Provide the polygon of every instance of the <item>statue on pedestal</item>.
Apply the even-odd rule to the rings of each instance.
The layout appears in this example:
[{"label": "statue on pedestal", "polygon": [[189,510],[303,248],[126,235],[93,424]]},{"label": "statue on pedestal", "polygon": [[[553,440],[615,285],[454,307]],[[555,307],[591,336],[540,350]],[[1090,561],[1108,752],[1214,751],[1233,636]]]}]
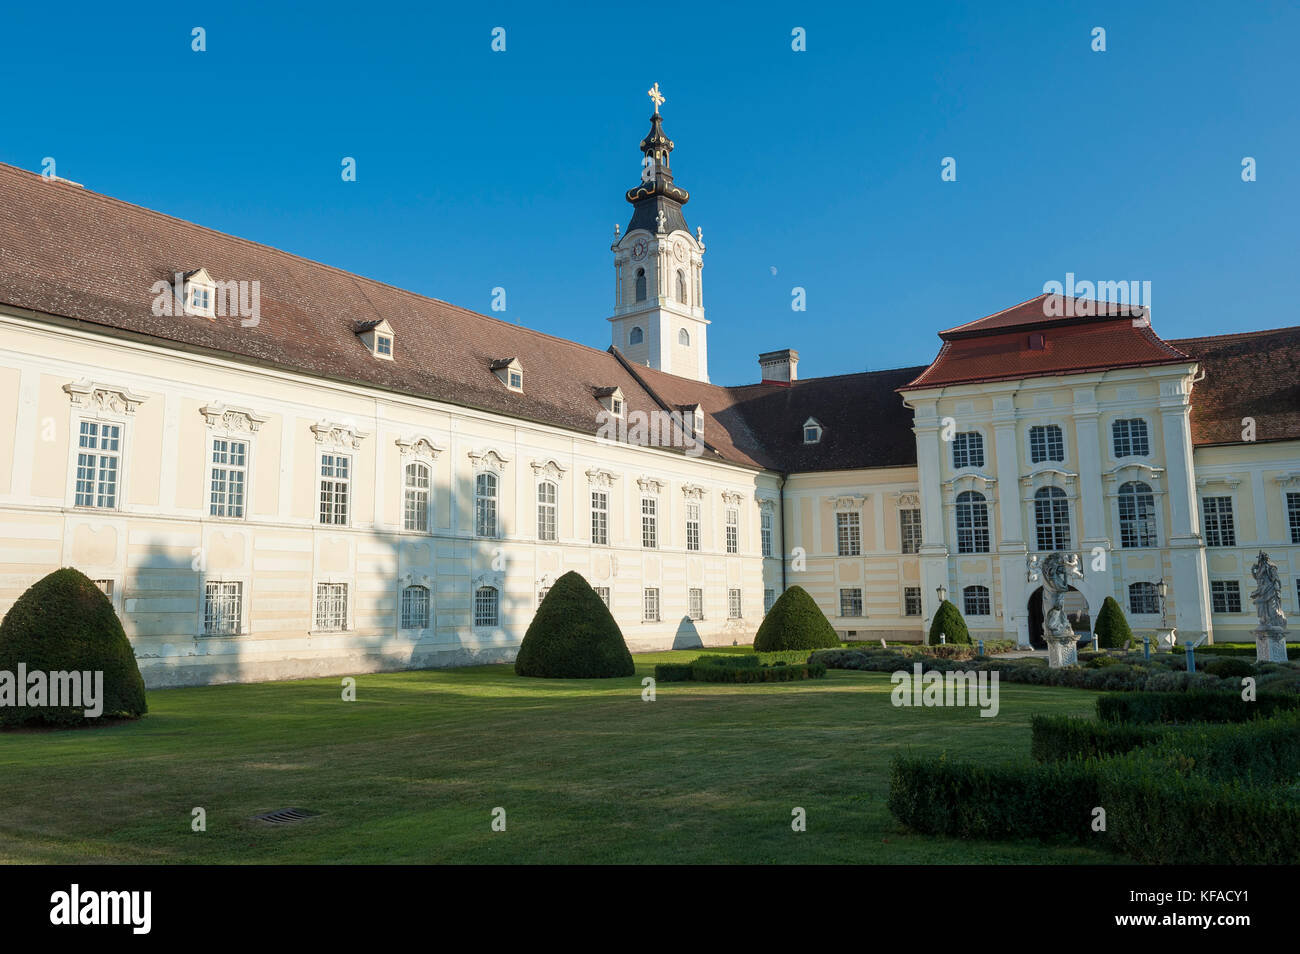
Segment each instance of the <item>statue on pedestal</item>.
[{"label": "statue on pedestal", "polygon": [[1270,560],[1267,553],[1261,550],[1251,572],[1258,588],[1249,596],[1256,606],[1259,621],[1259,625],[1254,632],[1257,648],[1257,662],[1287,662],[1287,618],[1282,609],[1282,589],[1277,565]]},{"label": "statue on pedestal", "polygon": [[1076,555],[1066,556],[1059,552],[1054,552],[1043,559],[1041,564],[1044,638],[1047,643],[1049,668],[1057,668],[1077,664],[1077,637],[1065,612],[1064,601],[1074,579],[1082,580],[1084,576]]}]

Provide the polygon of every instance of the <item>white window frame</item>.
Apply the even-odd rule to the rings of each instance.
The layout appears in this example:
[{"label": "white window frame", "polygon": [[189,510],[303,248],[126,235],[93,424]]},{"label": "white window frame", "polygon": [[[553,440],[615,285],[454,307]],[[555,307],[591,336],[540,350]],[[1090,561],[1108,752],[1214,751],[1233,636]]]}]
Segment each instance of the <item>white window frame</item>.
[{"label": "white window frame", "polygon": [[[221,432],[209,434],[207,444],[207,504],[205,508],[205,514],[208,519],[242,521],[247,519],[250,509],[251,501],[253,441],[250,434]],[[237,514],[218,514],[213,512],[216,474],[219,469],[228,472],[237,472],[243,475],[241,512]],[[244,465],[219,464],[215,459],[218,442],[244,444]],[[229,500],[229,481],[227,477],[226,501]]]},{"label": "white window frame", "polygon": [[[1152,457],[1152,429],[1151,424],[1145,417],[1137,416],[1135,417],[1118,417],[1110,420],[1110,451],[1113,460],[1124,460],[1132,458]],[[1134,448],[1135,443],[1132,426],[1133,422],[1142,422],[1146,447],[1144,452],[1137,452]],[[1117,428],[1121,423],[1126,425],[1123,439],[1128,447],[1129,453],[1121,453],[1120,438]]]},{"label": "white window frame", "polygon": [[760,525],[761,555],[765,558],[771,558],[774,554],[774,515],[771,509],[765,507],[760,510]]},{"label": "white window frame", "polygon": [[[330,449],[321,449],[316,456],[316,483],[317,487],[316,508],[316,525],[343,528],[352,526],[354,507],[353,479],[355,474],[355,464],[354,455]],[[323,520],[325,506],[324,499],[327,481],[331,486],[331,493],[334,498],[330,509],[331,515],[336,517],[338,508],[338,486],[342,484],[345,494],[345,519],[341,522],[334,520],[327,522]],[[340,478],[334,475],[326,476],[324,472],[327,457],[331,460],[330,467],[337,472],[339,459],[347,460],[347,477]]]},{"label": "white window frame", "polygon": [[727,507],[725,513],[725,548],[727,554],[739,554],[739,509],[735,507]]},{"label": "white window frame", "polygon": [[[313,601],[312,608],[312,634],[331,634],[348,633],[352,631],[352,616],[354,608],[352,589],[349,581],[326,578],[314,580],[312,592]],[[322,595],[322,587],[330,587],[329,591],[323,595],[328,599],[337,599],[337,593],[341,593],[343,602],[342,624],[339,628],[332,627],[322,628],[322,618],[320,614]],[[341,590],[335,589],[341,586]]]},{"label": "white window frame", "polygon": [[[432,460],[424,457],[407,456],[402,459],[401,468],[401,529],[403,533],[409,533],[427,535],[433,532],[433,514],[434,468]],[[409,526],[408,516],[411,509],[409,505],[413,496],[417,503],[416,509],[417,517],[421,506],[418,501],[422,495],[422,506],[424,518],[421,525]],[[413,484],[408,471],[412,468],[423,468],[427,479],[426,487],[421,488],[418,483]]]},{"label": "white window frame", "polygon": [[[499,628],[501,619],[500,606],[501,589],[498,585],[484,583],[475,587],[473,597],[471,610],[472,616],[472,625],[478,629],[490,629]],[[483,604],[484,591],[491,591],[491,620],[485,620],[480,614]]]},{"label": "white window frame", "polygon": [[[555,480],[546,479],[537,481],[535,495],[537,515],[536,524],[537,539],[542,542],[557,542],[559,522],[559,485]],[[544,500],[549,488],[550,501]]]},{"label": "white window frame", "polygon": [[659,549],[658,534],[658,498],[654,495],[646,494],[641,497],[641,524],[642,549]]},{"label": "white window frame", "polygon": [[[483,539],[499,539],[501,535],[501,517],[500,512],[501,478],[495,471],[481,470],[474,475],[474,501],[473,524],[474,536]],[[480,482],[485,478],[490,479],[493,488],[491,493],[483,493]],[[490,512],[491,526],[487,526],[488,521],[483,518]]]},{"label": "white window frame", "polygon": [[777,598],[775,588],[767,586],[764,590],[764,617],[769,613],[774,605]]},{"label": "white window frame", "polygon": [[[1055,423],[1041,423],[1028,426],[1027,443],[1031,464],[1050,463],[1064,463],[1066,458],[1066,444],[1063,426]],[[1039,456],[1039,448],[1035,444],[1041,444],[1042,456]],[[1041,441],[1034,440],[1041,435]],[[1053,452],[1060,456],[1052,456]]]},{"label": "white window frame", "polygon": [[[212,578],[206,576],[201,580],[200,591],[200,613],[199,635],[205,638],[234,638],[246,635],[247,628],[245,581],[241,579]],[[209,604],[214,588],[219,601],[227,603],[233,602],[236,614],[234,631],[211,631],[208,626],[209,618]],[[233,601],[228,598],[233,593],[234,597]]]},{"label": "white window frame", "polygon": [[[1207,548],[1232,548],[1238,546],[1235,516],[1237,507],[1234,494],[1202,494],[1200,500],[1203,541]],[[1232,540],[1224,543],[1224,514],[1220,508],[1223,500],[1227,500],[1227,530],[1232,536]],[[1207,503],[1212,500],[1216,502],[1214,508],[1213,521],[1214,525],[1213,538],[1216,542],[1212,542],[1211,517]]]},{"label": "white window frame", "polygon": [[[924,611],[922,599],[922,588],[919,586],[905,585],[903,589],[902,614],[904,618],[918,618],[923,616]],[[914,605],[916,612],[911,612]]]},{"label": "white window frame", "polygon": [[661,621],[662,608],[660,598],[660,589],[656,587],[643,587],[643,609],[642,622],[657,622]]},{"label": "white window frame", "polygon": [[[1233,615],[1243,613],[1240,581],[1232,580],[1210,579],[1211,611],[1212,615]],[[1226,608],[1222,610],[1215,608],[1216,598],[1216,586],[1223,595]],[[1227,605],[1230,598],[1235,599],[1237,605],[1235,609]]]},{"label": "white window frame", "polygon": [[[957,554],[967,554],[990,553],[993,521],[990,502],[985,494],[980,491],[970,490],[958,493],[954,501],[954,539],[957,545]],[[962,507],[970,507],[970,527],[962,528]],[[963,548],[962,538],[963,528],[970,534],[970,548]],[[963,501],[962,496],[968,493],[980,498]],[[978,508],[982,508],[982,525],[978,517]]]},{"label": "white window frame", "polygon": [[[79,510],[112,512],[124,510],[125,492],[127,426],[125,421],[114,416],[102,416],[91,414],[78,414],[73,417],[72,440],[70,449],[68,491],[68,506]],[[101,497],[98,491],[101,481],[101,462],[104,457],[111,457],[116,464],[112,506],[101,506],[97,503],[79,503],[78,478],[82,453],[93,449],[81,447],[81,425],[95,426],[95,446],[93,454],[89,455],[95,458],[91,497],[92,501],[96,501]],[[102,429],[106,426],[117,428],[117,448],[113,450],[98,447],[103,439]]]},{"label": "white window frame", "polygon": [[609,546],[610,510],[609,506],[610,494],[609,490],[600,488],[590,490],[591,505],[592,537],[592,545]]},{"label": "white window frame", "polygon": [[1283,509],[1287,516],[1290,544],[1300,544],[1300,492],[1284,492],[1283,501]]},{"label": "white window frame", "polygon": [[701,550],[701,503],[696,500],[687,500],[686,505],[685,529],[686,551],[697,552]]},{"label": "white window frame", "polygon": [[704,619],[704,607],[703,588],[699,587],[690,587],[688,590],[688,617],[693,621],[699,621]]},{"label": "white window frame", "polygon": [[841,557],[854,557],[862,555],[861,513],[855,510],[836,511],[836,556]]},{"label": "white window frame", "polygon": [[[1053,485],[1048,485],[1037,489],[1031,499],[1034,513],[1034,530],[1037,552],[1067,551],[1071,548],[1072,532],[1072,518],[1069,495],[1064,489]],[[1047,545],[1043,543],[1045,530],[1049,538]],[[1043,519],[1044,510],[1048,519]]]},{"label": "white window frame", "polygon": [[595,586],[593,589],[605,605],[607,609],[612,609],[612,597],[611,588],[607,586]]},{"label": "white window frame", "polygon": [[[395,344],[393,335],[375,332],[375,340],[374,353],[376,357],[387,360],[393,360],[393,353]],[[387,350],[385,351],[383,347],[383,342],[387,342]]]},{"label": "white window frame", "polygon": [[[1147,481],[1139,479],[1124,480],[1116,490],[1116,523],[1120,548],[1128,550],[1155,549],[1160,547],[1160,507],[1156,491]],[[1147,524],[1147,534],[1142,533],[1141,500],[1150,497],[1150,512]],[[1126,517],[1124,511],[1124,501],[1132,498],[1134,511],[1132,517]],[[1140,485],[1147,488],[1145,492],[1126,493],[1124,489],[1131,485]],[[1126,527],[1131,527],[1134,544],[1125,543]],[[1142,542],[1145,536],[1150,542]]]},{"label": "white window frame", "polygon": [[[990,618],[992,614],[992,587],[984,583],[973,583],[962,587],[962,612],[964,617]],[[987,604],[987,612],[979,612],[978,608],[972,611],[970,602],[971,598],[971,590],[983,590],[982,596],[976,593],[973,598],[985,600]]]},{"label": "white window frame", "polygon": [[[950,451],[950,459],[953,470],[965,470],[969,469],[980,470],[986,466],[987,458],[987,444],[984,433],[977,429],[953,433]],[[976,463],[973,459],[972,439],[978,439],[979,459]],[[959,445],[964,456],[964,463],[958,463]]]},{"label": "white window frame", "polygon": [[[433,615],[433,603],[431,587],[421,581],[406,583],[400,583],[398,593],[398,629],[408,631],[420,631],[427,630],[432,625]],[[408,603],[407,596],[409,591],[414,595],[414,591],[423,591],[424,622],[419,625],[408,625]]]},{"label": "white window frame", "polygon": [[839,592],[839,617],[844,618],[850,618],[855,619],[863,617],[863,591],[861,587],[840,587]]},{"label": "white window frame", "polygon": [[[1146,581],[1134,581],[1126,586],[1127,601],[1128,605],[1127,609],[1129,616],[1142,616],[1156,618],[1160,617],[1161,613],[1159,592],[1156,584]],[[1152,601],[1148,605],[1152,605],[1155,609],[1140,609],[1135,601],[1138,596],[1135,590],[1141,588],[1141,599]]]},{"label": "white window frame", "polygon": [[[919,508],[900,508],[898,512],[900,535],[900,552],[904,555],[918,554],[922,543],[922,533],[921,512]],[[910,531],[914,531],[914,545],[909,549],[909,541]]]},{"label": "white window frame", "polygon": [[743,611],[742,590],[736,587],[728,588],[728,619],[743,619]]}]

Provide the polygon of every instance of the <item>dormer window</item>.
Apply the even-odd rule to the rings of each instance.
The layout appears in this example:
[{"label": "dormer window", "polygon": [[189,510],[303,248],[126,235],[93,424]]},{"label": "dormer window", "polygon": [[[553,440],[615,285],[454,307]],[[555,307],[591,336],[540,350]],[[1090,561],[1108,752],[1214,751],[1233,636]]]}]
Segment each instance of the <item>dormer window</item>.
[{"label": "dormer window", "polygon": [[594,393],[603,407],[615,417],[622,417],[625,409],[625,400],[621,387],[611,387],[597,388]]},{"label": "dormer window", "polygon": [[182,295],[185,313],[210,318],[215,318],[215,283],[205,269],[202,268],[185,274]]},{"label": "dormer window", "polygon": [[704,414],[700,404],[691,404],[689,405],[680,405],[678,409],[682,416],[682,426],[687,435],[695,439],[702,439],[704,424]]},{"label": "dormer window", "polygon": [[490,367],[499,380],[512,391],[523,393],[523,370],[522,365],[518,358],[504,358],[493,361]]},{"label": "dormer window", "polygon": [[395,337],[393,329],[386,319],[360,321],[354,326],[354,330],[365,347],[377,358],[388,360],[393,360],[394,355]]},{"label": "dormer window", "polygon": [[623,401],[619,399],[615,398],[611,402],[611,412],[617,416],[622,416],[623,412]]},{"label": "dormer window", "polygon": [[820,443],[823,433],[823,427],[815,418],[810,418],[803,424],[803,444],[816,444]]}]

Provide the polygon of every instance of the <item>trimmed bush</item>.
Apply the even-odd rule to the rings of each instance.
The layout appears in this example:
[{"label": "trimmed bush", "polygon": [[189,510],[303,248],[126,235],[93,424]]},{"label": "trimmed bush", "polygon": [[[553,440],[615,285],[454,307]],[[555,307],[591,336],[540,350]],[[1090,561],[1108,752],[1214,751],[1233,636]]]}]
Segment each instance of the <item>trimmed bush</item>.
[{"label": "trimmed bush", "polygon": [[801,650],[838,647],[840,643],[835,631],[813,599],[802,587],[795,585],[790,587],[780,596],[764,618],[755,636],[753,647],[758,652]]},{"label": "trimmed bush", "polygon": [[1256,675],[1255,668],[1252,663],[1242,658],[1236,657],[1222,656],[1224,657],[1212,657],[1204,662],[1199,668],[1222,678],[1239,678],[1252,677]]},{"label": "trimmed bush", "polygon": [[931,646],[940,645],[940,634],[944,634],[947,644],[971,645],[971,640],[968,627],[961,613],[954,604],[945,599],[937,610],[928,635],[928,642]]},{"label": "trimmed bush", "polygon": [[692,681],[692,663],[664,663],[655,665],[654,674],[655,682],[675,682]]},{"label": "trimmed bush", "polygon": [[[16,681],[20,662],[28,672],[103,672],[102,717],[137,718],[148,712],[144,685],[133,650],[108,597],[85,575],[70,567],[49,573],[20,596],[0,623],[0,672],[12,673]],[[0,705],[0,725],[34,724],[71,725],[87,722],[83,707],[24,706]]]},{"label": "trimmed bush", "polygon": [[1111,693],[1099,696],[1096,703],[1098,717],[1103,721],[1133,724],[1207,722],[1243,722],[1270,716],[1277,712],[1300,709],[1300,694],[1260,692],[1255,701],[1244,701],[1239,693],[1189,690],[1185,692],[1133,692]]},{"label": "trimmed bush", "polygon": [[1133,633],[1120,605],[1113,597],[1107,596],[1104,600],[1093,630],[1097,640],[1096,645],[1101,648],[1117,649],[1124,648],[1133,637]]},{"label": "trimmed bush", "polygon": [[773,666],[753,668],[718,666],[698,662],[691,667],[692,679],[699,682],[748,683],[796,681],[815,678],[823,678],[827,671],[825,666],[812,664],[778,664]]},{"label": "trimmed bush", "polygon": [[608,678],[630,676],[635,673],[635,665],[617,623],[604,603],[581,575],[572,571],[562,575],[553,585],[539,607],[524,637],[515,662],[515,672],[521,676],[549,678]]},{"label": "trimmed bush", "polygon": [[1084,718],[1035,714],[1031,718],[1031,757],[1038,762],[1051,762],[1120,755],[1141,747],[1154,744],[1165,738],[1170,730],[1162,725],[1138,725],[1104,722]]}]

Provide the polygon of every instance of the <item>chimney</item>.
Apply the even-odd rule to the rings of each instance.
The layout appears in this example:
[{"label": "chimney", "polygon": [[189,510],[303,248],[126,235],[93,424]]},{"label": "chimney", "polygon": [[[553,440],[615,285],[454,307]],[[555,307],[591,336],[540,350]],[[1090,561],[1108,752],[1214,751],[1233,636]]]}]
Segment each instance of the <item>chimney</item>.
[{"label": "chimney", "polygon": [[798,352],[791,349],[783,349],[775,351],[763,353],[758,356],[760,367],[762,383],[778,384],[788,386],[797,379]]}]

